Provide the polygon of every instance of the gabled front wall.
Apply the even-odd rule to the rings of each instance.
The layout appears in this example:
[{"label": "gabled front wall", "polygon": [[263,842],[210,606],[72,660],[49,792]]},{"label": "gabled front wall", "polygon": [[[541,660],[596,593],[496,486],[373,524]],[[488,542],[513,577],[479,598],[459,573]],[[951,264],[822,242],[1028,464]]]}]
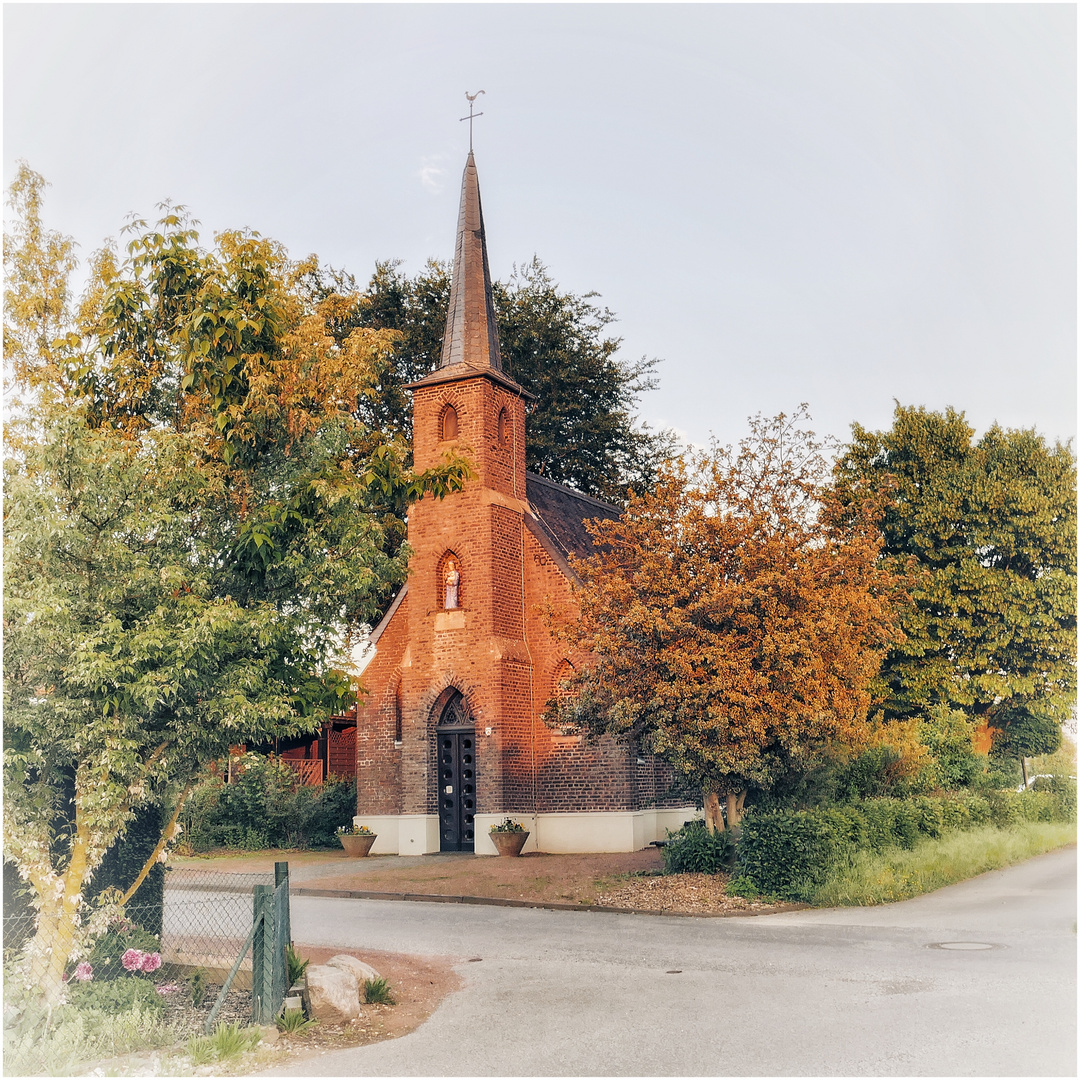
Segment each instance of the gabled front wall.
[{"label": "gabled front wall", "polygon": [[[442,500],[424,499],[409,511],[409,541],[413,551],[407,595],[381,632],[376,655],[363,675],[368,694],[358,711],[358,821],[380,833],[374,852],[416,853],[439,849],[435,728],[444,692],[453,687],[465,696],[475,723],[476,851],[495,853],[487,834],[487,826],[506,814],[533,823],[529,848],[540,842],[546,850],[632,850],[662,836],[664,827],[681,824],[686,807],[665,813],[645,808],[668,784],[652,764],[643,769],[634,753],[606,738],[593,743],[551,730],[539,719],[553,694],[557,670],[566,661],[581,664],[550,632],[545,613],[550,608],[574,612],[572,589],[565,572],[530,529],[523,463],[524,404],[493,378],[480,377],[416,388],[414,399],[415,467],[430,468],[456,443],[438,441],[439,419],[448,404],[454,406],[460,428],[456,446],[472,459],[476,475],[463,490]],[[461,576],[459,610],[444,610],[441,574],[448,552],[457,560]],[[499,442],[498,415],[504,408],[510,420]],[[394,740],[399,708],[401,741]]]}]

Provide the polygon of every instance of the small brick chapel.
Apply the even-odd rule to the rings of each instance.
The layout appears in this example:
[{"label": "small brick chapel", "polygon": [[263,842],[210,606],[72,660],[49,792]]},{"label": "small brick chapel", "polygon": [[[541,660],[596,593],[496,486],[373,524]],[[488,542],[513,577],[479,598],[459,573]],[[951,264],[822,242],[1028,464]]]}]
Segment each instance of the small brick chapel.
[{"label": "small brick chapel", "polygon": [[553,637],[543,616],[545,603],[572,604],[570,554],[587,555],[592,545],[584,521],[619,516],[617,508],[525,471],[525,417],[530,395],[502,371],[476,165],[470,150],[463,177],[449,309],[439,368],[412,385],[415,469],[436,465],[448,448],[458,448],[472,463],[474,475],[463,490],[441,500],[426,498],[409,509],[408,540],[412,550],[408,580],[369,639],[376,652],[362,674],[365,691],[357,710],[357,821],[378,833],[374,853],[418,854],[442,851],[497,852],[488,834],[491,825],[510,815],[531,831],[525,852],[637,851],[679,826],[694,809],[662,801],[671,775],[665,765],[606,738],[593,742],[545,726],[540,715],[574,665],[584,662]]}]

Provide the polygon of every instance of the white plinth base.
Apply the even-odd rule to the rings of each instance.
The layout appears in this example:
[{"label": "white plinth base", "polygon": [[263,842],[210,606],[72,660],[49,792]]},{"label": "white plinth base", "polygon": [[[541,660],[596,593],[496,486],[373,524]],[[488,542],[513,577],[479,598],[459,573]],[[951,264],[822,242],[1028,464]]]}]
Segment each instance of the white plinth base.
[{"label": "white plinth base", "polygon": [[[523,851],[538,851],[550,853],[594,853],[635,851],[665,837],[668,830],[676,830],[687,820],[701,816],[701,811],[686,806],[677,808],[618,812],[577,812],[529,814],[513,813],[477,814],[475,821],[475,850],[477,854],[497,855],[497,851],[489,836],[489,827],[510,816],[531,833]],[[413,814],[409,815],[357,815],[353,820],[370,828],[378,835],[370,854],[418,855],[438,852],[440,848],[438,815]]]}]

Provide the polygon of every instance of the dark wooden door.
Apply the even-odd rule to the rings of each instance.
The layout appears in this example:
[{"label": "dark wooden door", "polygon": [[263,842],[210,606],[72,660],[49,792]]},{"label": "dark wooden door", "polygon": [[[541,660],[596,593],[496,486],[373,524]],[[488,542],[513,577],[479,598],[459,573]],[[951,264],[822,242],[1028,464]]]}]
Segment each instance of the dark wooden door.
[{"label": "dark wooden door", "polygon": [[440,851],[474,851],[475,777],[475,735],[473,731],[456,729],[437,731],[438,752]]}]

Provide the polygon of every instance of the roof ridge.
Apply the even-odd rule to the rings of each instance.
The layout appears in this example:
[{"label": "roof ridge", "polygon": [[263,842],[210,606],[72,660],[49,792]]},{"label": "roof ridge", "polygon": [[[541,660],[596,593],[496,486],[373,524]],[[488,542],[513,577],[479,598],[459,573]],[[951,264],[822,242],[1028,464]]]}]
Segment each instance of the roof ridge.
[{"label": "roof ridge", "polygon": [[565,484],[553,481],[530,471],[526,470],[526,481],[531,480],[565,492],[576,498],[596,505],[605,509],[613,510],[622,515],[622,508],[614,504],[583,493]]}]

